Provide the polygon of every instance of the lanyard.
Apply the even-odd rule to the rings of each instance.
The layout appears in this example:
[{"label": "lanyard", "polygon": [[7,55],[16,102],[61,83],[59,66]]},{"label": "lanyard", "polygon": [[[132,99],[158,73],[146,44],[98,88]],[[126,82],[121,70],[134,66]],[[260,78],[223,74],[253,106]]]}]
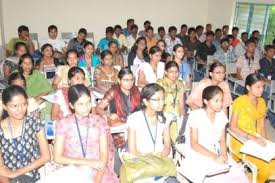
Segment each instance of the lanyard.
[{"label": "lanyard", "polygon": [[144,111],[143,112],[144,118],[147,125],[148,130],[150,134],[151,139],[154,145],[154,152],[155,150],[157,136],[158,126],[158,122],[157,124],[155,133],[155,137],[153,138],[152,132],[149,125],[147,118]]},{"label": "lanyard", "polygon": [[80,142],[81,146],[82,154],[85,159],[87,150],[88,138],[89,132],[90,124],[89,126],[90,122],[88,117],[87,126],[86,141],[85,150],[84,147],[81,135],[79,126],[78,121],[75,115],[75,121],[77,129]]},{"label": "lanyard", "polygon": [[16,140],[14,137],[14,136],[11,123],[9,122],[11,121],[8,121],[9,129],[11,135],[12,141],[12,145],[15,146],[13,147],[19,151],[20,162],[21,161],[23,160],[23,143],[24,139],[25,127],[25,120],[24,118],[22,126],[21,135],[19,142],[18,144]]}]

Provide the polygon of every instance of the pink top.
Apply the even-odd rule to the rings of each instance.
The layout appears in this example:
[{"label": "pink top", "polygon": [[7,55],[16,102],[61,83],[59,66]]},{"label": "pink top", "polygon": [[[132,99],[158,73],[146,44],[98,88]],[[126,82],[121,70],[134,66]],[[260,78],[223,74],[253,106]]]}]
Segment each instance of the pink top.
[{"label": "pink top", "polygon": [[[186,102],[186,103],[190,105],[194,105],[198,107],[203,107],[202,97],[202,93],[205,88],[209,86],[213,85],[211,79],[207,78],[200,81],[197,87],[193,89],[191,93]],[[218,86],[222,89],[224,93],[223,108],[225,109],[232,104],[232,99],[229,86],[227,82],[224,81],[218,84]]]},{"label": "pink top", "polygon": [[245,57],[247,56],[244,55],[240,56],[237,60],[236,65],[237,69],[241,69],[240,74],[242,78],[242,80],[246,80],[246,77],[250,74],[256,73],[260,68],[259,60],[260,60],[258,56],[254,56],[254,57],[253,61],[252,58],[249,64],[249,60]]},{"label": "pink top", "polygon": [[[110,128],[108,126],[105,120],[101,117],[97,115],[90,115],[89,118],[84,118],[78,121],[80,132],[82,138],[82,142],[85,149],[87,142],[86,157],[88,159],[100,159],[100,135],[107,135],[108,149],[108,162],[103,176],[102,183],[107,183],[111,182],[118,183],[117,177],[113,170],[113,166],[114,154],[115,149],[113,144],[112,139],[110,132]],[[64,143],[64,155],[68,157],[75,158],[83,158],[80,140],[78,134],[77,127],[75,121],[75,115],[70,115],[57,122],[56,134],[65,138]],[[97,171],[91,168],[91,179],[94,181]],[[88,139],[86,143],[87,127],[87,120],[89,120],[89,130]]]}]

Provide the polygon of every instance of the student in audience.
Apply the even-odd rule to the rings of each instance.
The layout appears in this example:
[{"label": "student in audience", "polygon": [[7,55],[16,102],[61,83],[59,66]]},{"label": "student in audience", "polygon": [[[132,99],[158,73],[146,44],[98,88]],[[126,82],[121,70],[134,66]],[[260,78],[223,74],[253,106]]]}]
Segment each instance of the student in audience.
[{"label": "student in audience", "polygon": [[[129,125],[128,132],[128,140],[129,152],[134,155],[141,154],[145,155],[149,153],[161,153],[161,155],[167,157],[170,153],[171,147],[171,143],[169,131],[169,127],[170,123],[166,119],[163,114],[164,100],[164,90],[160,85],[153,83],[147,85],[142,89],[141,94],[141,102],[142,110],[136,112],[132,114],[128,117],[127,124]],[[176,178],[169,177],[166,181],[168,183],[177,183]]]},{"label": "student in audience", "polygon": [[251,37],[258,38],[256,39],[260,40],[261,36],[259,31],[258,30],[254,30],[253,32],[252,30]]},{"label": "student in audience", "polygon": [[222,30],[222,37],[220,38],[227,38],[229,30],[229,26],[227,25],[223,25]]},{"label": "student in audience", "polygon": [[28,54],[25,54],[21,56],[19,62],[19,73],[23,74],[26,80],[26,94],[27,92],[28,96],[35,97],[37,101],[38,100],[39,100],[41,96],[47,95],[48,93],[52,91],[52,88],[49,82],[48,81],[39,71],[35,70],[34,69],[34,62],[32,56]]},{"label": "student in audience", "polygon": [[243,55],[244,55],[246,51],[245,50],[245,44],[248,39],[248,34],[247,32],[243,32],[241,35],[241,41],[234,49],[234,53],[236,57],[237,58],[238,58]]},{"label": "student in audience", "polygon": [[[56,92],[54,95],[55,99],[55,103],[53,103],[51,114],[52,121],[53,120],[60,120],[65,117],[71,114],[71,112],[68,100],[68,93],[69,89],[68,87],[64,87],[60,89],[56,91]],[[75,67],[70,68],[68,72],[68,78],[69,86],[72,86],[78,84],[85,84],[85,72],[79,67],[73,66]],[[93,107],[95,106],[94,102],[92,101]]]},{"label": "student in audience", "polygon": [[[117,125],[122,123],[126,123],[127,117],[132,113],[139,109],[140,97],[140,93],[138,88],[134,84],[134,78],[133,74],[129,68],[122,68],[118,75],[118,84],[112,86],[110,90],[106,93],[101,101],[96,108],[96,112],[101,115],[105,115],[107,117],[109,125]],[[114,144],[115,142],[116,147],[125,148],[125,136],[123,132],[118,134],[113,134]],[[115,161],[115,167],[116,173],[119,174],[120,161]],[[108,110],[106,110],[107,108],[108,106]]]},{"label": "student in audience", "polygon": [[240,42],[240,40],[238,38],[239,28],[237,27],[233,27],[232,30],[232,34],[233,38],[232,45],[234,49]]},{"label": "student in audience", "polygon": [[5,81],[6,80],[9,78],[9,77],[11,73],[15,72],[18,68],[18,64],[19,60],[22,55],[27,53],[28,51],[28,50],[25,43],[21,42],[17,42],[15,45],[15,52],[14,56],[6,58],[6,60],[1,63],[1,75]]},{"label": "student in audience", "polygon": [[42,46],[47,43],[51,45],[52,45],[54,52],[58,52],[63,54],[67,51],[65,41],[60,38],[56,37],[58,36],[58,29],[56,25],[50,25],[48,28],[48,33],[49,37],[45,39],[41,40],[40,45]]},{"label": "student in audience", "polygon": [[236,61],[235,55],[234,55],[233,51],[230,51],[229,48],[230,44],[229,46],[229,40],[227,38],[223,38],[220,42],[220,49],[215,52],[213,58],[214,60],[219,62],[225,65],[227,63],[231,63]]},{"label": "student in audience", "polygon": [[122,28],[122,33],[123,33],[125,37],[127,37],[131,35],[132,25],[136,24],[135,23],[134,19],[128,19],[127,22],[127,27],[123,29]]},{"label": "student in audience", "polygon": [[88,41],[86,40],[87,34],[87,30],[84,28],[80,28],[82,29],[79,29],[77,37],[74,38],[69,41],[67,49],[70,50],[74,49],[75,50],[76,50],[78,54],[83,54],[84,50],[83,52],[84,44]]},{"label": "student in audience", "polygon": [[227,112],[227,107],[231,106],[232,101],[231,92],[228,83],[224,80],[225,78],[225,66],[218,62],[211,64],[209,71],[209,78],[206,78],[200,81],[197,87],[194,88],[191,92],[191,93],[186,102],[192,110],[194,110],[203,107],[202,94],[203,91],[206,87],[214,85],[219,86],[223,91],[224,96],[223,99],[223,110]]},{"label": "student in audience", "polygon": [[64,63],[59,61],[58,59],[54,58],[54,52],[53,48],[51,44],[45,43],[41,48],[42,58],[35,64],[38,65],[39,71],[45,72],[44,71],[44,70],[51,67],[52,68],[54,68],[60,65],[64,65]]},{"label": "student in audience", "polygon": [[28,98],[26,93],[22,87],[15,85],[11,85],[2,92],[2,99],[4,107],[4,113],[0,124],[1,124],[0,136],[1,140],[0,144],[1,150],[0,163],[1,161],[0,180],[2,182],[24,182],[33,183],[40,179],[40,175],[38,169],[50,160],[50,155],[48,145],[45,134],[44,126],[39,119],[33,116],[26,115],[28,106],[27,99]]},{"label": "student in audience", "polygon": [[68,165],[85,166],[90,168],[91,182],[105,183],[110,182],[118,183],[119,182],[113,170],[112,164],[113,160],[114,148],[111,142],[110,130],[103,118],[99,116],[91,114],[90,113],[92,107],[90,91],[82,83],[69,87],[68,98],[70,107],[74,110],[73,114],[66,117],[57,122],[54,149],[54,153],[53,153],[55,162],[64,165]]},{"label": "student in audience", "polygon": [[259,60],[260,59],[256,54],[255,56],[256,43],[254,39],[250,39],[246,42],[245,47],[246,51],[244,55],[239,57],[237,60],[236,66],[237,68],[237,79],[241,80],[245,80],[248,75],[254,73],[258,73],[259,69],[260,69]]},{"label": "student in audience", "polygon": [[214,54],[216,50],[216,49],[213,43],[214,38],[214,34],[211,30],[211,32],[207,32],[206,34],[206,38],[205,42],[201,43],[198,47],[198,48],[197,52],[196,57],[199,63],[203,64],[207,64],[207,56],[211,55],[215,55]]},{"label": "student in audience", "polygon": [[271,45],[266,45],[265,48],[265,57],[263,58],[259,61],[260,65],[260,69],[259,73],[265,77],[266,79],[271,80],[275,80],[275,57],[274,59],[275,51],[275,47],[274,47]]},{"label": "student in audience", "polygon": [[183,45],[187,45],[186,44],[189,38],[187,34],[188,28],[186,24],[182,24],[181,27],[180,33],[178,34],[177,35],[177,36],[181,41]]},{"label": "student in audience", "polygon": [[198,25],[196,28],[196,34],[197,38],[201,43],[205,42],[206,38],[206,34],[204,34],[204,27],[202,25]]},{"label": "student in audience", "polygon": [[[185,86],[184,86],[182,81],[178,79],[179,77],[179,67],[177,63],[173,61],[169,61],[165,66],[165,77],[161,79],[159,79],[156,83],[163,87],[165,92],[164,111],[165,112],[176,118],[177,117],[185,116],[185,111],[184,96]],[[178,128],[177,123],[172,123],[170,129],[170,134],[172,142],[175,143],[178,136]]]},{"label": "student in audience", "polygon": [[156,46],[157,41],[154,37],[154,31],[153,27],[149,26],[146,30],[146,34],[145,38],[146,38],[147,47],[148,51],[149,51],[151,47]]},{"label": "student in audience", "polygon": [[176,62],[178,64],[179,68],[179,79],[185,81],[187,81],[188,77],[191,77],[192,73],[192,70],[190,66],[186,60],[184,58],[185,50],[184,46],[178,44],[174,46],[173,51],[173,56],[172,60]]},{"label": "student in audience", "polygon": [[[112,86],[110,90],[105,94],[103,99],[101,101],[97,106],[96,108],[96,112],[100,115],[105,115],[109,119],[114,121],[118,120],[124,122],[126,122],[128,116],[139,108],[140,98],[140,93],[138,89],[135,85],[134,83],[135,81],[134,76],[131,70],[127,67],[123,68],[122,68],[118,74],[118,84]],[[109,110],[105,109],[109,106]]]},{"label": "student in audience", "polygon": [[110,41],[108,45],[108,47],[113,56],[113,65],[118,71],[122,68],[124,67],[124,62],[123,57],[119,51],[118,45],[116,41]]},{"label": "student in audience", "polygon": [[136,41],[133,47],[132,47],[130,52],[128,56],[128,67],[130,67],[134,65],[138,67],[141,63],[145,62],[149,62],[150,59],[148,53],[147,49],[146,40],[144,37],[139,37]]},{"label": "student in audience", "polygon": [[205,34],[206,33],[212,31],[212,24],[211,23],[207,23],[206,26]]},{"label": "student in audience", "polygon": [[119,44],[117,40],[113,38],[114,32],[114,31],[113,27],[109,27],[111,26],[107,27],[105,32],[106,36],[106,37],[101,39],[98,44],[98,48],[97,48],[99,52],[100,52],[104,51],[108,49],[108,45],[110,41],[116,41],[119,46]]},{"label": "student in audience", "polygon": [[13,72],[15,73],[12,73],[8,79],[8,85],[16,85],[22,87],[24,90],[26,87],[26,81],[24,75],[18,72]]},{"label": "student in audience", "polygon": [[94,44],[91,42],[87,41],[84,45],[84,54],[79,56],[78,66],[82,68],[87,74],[87,78],[89,78],[90,83],[93,83],[93,71],[99,64],[100,66],[100,59],[99,57],[95,52]]},{"label": "student in audience", "polygon": [[218,50],[220,49],[220,45],[222,34],[222,32],[220,28],[218,28],[215,30],[215,34],[213,43],[217,51]]},{"label": "student in audience", "polygon": [[195,56],[197,51],[200,44],[200,41],[198,41],[196,35],[196,31],[194,27],[190,27],[188,30],[188,34],[189,38],[185,46],[186,46],[188,50],[187,54],[187,58],[189,59]]},{"label": "student in audience", "polygon": [[[193,151],[186,155],[186,159],[183,160],[183,164],[188,167],[188,172],[184,172],[183,171],[183,175],[195,182],[194,179],[198,182],[211,183],[223,182],[224,183],[233,183],[238,182],[245,183],[249,183],[249,182],[244,172],[244,169],[238,164],[229,156],[227,152],[226,141],[226,134],[225,130],[228,123],[228,119],[226,115],[223,110],[223,90],[218,86],[209,86],[204,89],[202,95],[203,108],[196,110],[191,112],[188,118],[186,129],[186,140],[185,144]],[[211,176],[206,176],[202,171],[204,167],[211,168],[211,160],[219,164],[227,164],[231,165],[228,172],[226,172]],[[192,166],[192,159],[195,160],[193,163],[199,162],[199,160],[203,160],[201,165]],[[187,173],[193,171],[192,175]],[[207,162],[209,164],[202,164]]]},{"label": "student in audience", "polygon": [[[150,59],[150,63],[147,62],[143,62],[138,69],[136,80],[137,86],[141,88],[148,84],[153,83],[154,83],[159,79],[163,77],[164,70],[164,64],[163,62],[159,62],[161,58],[162,51],[161,50],[158,46],[154,46],[150,49],[149,53]],[[162,70],[163,68],[163,71],[160,70]]]},{"label": "student in audience", "polygon": [[131,27],[131,33],[127,38],[127,46],[129,53],[130,51],[134,45],[138,37],[138,26],[135,24],[134,23]]},{"label": "student in audience", "polygon": [[165,41],[161,39],[162,40],[158,40],[157,42],[157,46],[161,49],[162,52],[161,56],[161,60],[159,60],[165,63],[169,61],[171,61],[172,58],[170,54],[166,52],[166,45]]},{"label": "student in audience", "polygon": [[64,87],[69,87],[68,78],[68,73],[69,69],[73,67],[78,65],[78,55],[76,51],[77,50],[68,50],[66,54],[67,65],[63,65],[58,67],[57,70],[55,77],[52,84],[54,89],[55,90],[60,89]]},{"label": "student in audience", "polygon": [[[230,124],[230,129],[238,135],[243,137],[248,140],[252,140],[262,146],[266,145],[267,136],[265,124],[265,120],[267,108],[264,100],[262,97],[265,82],[263,77],[258,74],[251,74],[247,76],[245,83],[246,90],[246,94],[237,98],[233,103],[231,119]],[[246,154],[246,159],[252,162],[256,165],[257,169],[257,183],[265,183],[271,175],[275,175],[275,161],[274,159],[269,162],[264,161]],[[235,152],[237,152],[236,157],[240,161],[242,157],[242,153],[240,153],[240,148],[244,145],[234,138],[231,138],[231,144]]]},{"label": "student in audience", "polygon": [[156,37],[156,40],[165,40],[166,36],[167,37],[165,29],[162,25],[161,27],[158,27],[158,33]]},{"label": "student in audience", "polygon": [[166,51],[170,54],[172,54],[173,48],[176,44],[182,44],[181,40],[180,39],[176,37],[177,33],[177,28],[174,26],[170,26],[168,30],[169,34],[165,40],[166,44]]},{"label": "student in audience", "polygon": [[7,56],[11,56],[11,55],[15,54],[15,46],[17,42],[21,42],[25,43],[26,47],[28,48],[28,52],[31,54],[33,54],[35,50],[34,44],[33,43],[29,36],[29,28],[27,26],[23,25],[22,25],[18,27],[18,38],[12,38],[8,43],[6,51],[7,51]]},{"label": "student in audience", "polygon": [[110,89],[112,85],[117,83],[118,79],[118,71],[114,68],[113,63],[113,57],[112,53],[108,50],[106,50],[101,53],[101,57],[102,63],[100,66],[96,67],[94,73],[96,82],[95,86],[103,92],[105,93],[106,92]]},{"label": "student in audience", "polygon": [[145,37],[146,35],[146,31],[150,26],[151,28],[151,22],[148,20],[147,19],[144,23],[144,30],[142,30],[137,34],[141,37]]},{"label": "student in audience", "polygon": [[118,41],[119,45],[120,45],[119,50],[120,48],[122,52],[123,51],[127,49],[127,40],[125,36],[124,35],[123,33],[122,35],[122,29],[120,25],[115,25],[114,28],[114,33],[113,38]]}]

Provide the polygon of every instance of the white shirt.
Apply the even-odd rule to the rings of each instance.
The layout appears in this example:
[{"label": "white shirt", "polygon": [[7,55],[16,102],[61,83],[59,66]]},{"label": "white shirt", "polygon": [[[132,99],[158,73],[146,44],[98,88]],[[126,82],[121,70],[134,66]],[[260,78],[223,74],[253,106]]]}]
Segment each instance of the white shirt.
[{"label": "white shirt", "polygon": [[58,51],[62,52],[62,49],[66,47],[64,40],[63,40],[60,38],[53,39],[49,38],[48,38],[41,40],[40,45],[41,48],[44,44],[46,44],[47,43],[52,45],[54,49],[54,51]]},{"label": "white shirt", "polygon": [[148,83],[156,83],[157,79],[159,79],[163,78],[164,74],[164,68],[165,66],[163,62],[158,62],[157,68],[157,72],[156,75],[151,65],[147,62],[142,62],[144,63],[141,63],[138,69],[136,79],[136,83],[137,83],[139,75],[139,71],[142,70],[145,76],[145,78]]},{"label": "white shirt", "polygon": [[166,39],[165,37],[166,48],[166,52],[169,52],[167,53],[172,54],[173,50],[173,47],[177,44],[181,44],[182,46],[182,43],[180,39],[176,37],[173,41],[169,35]]},{"label": "white shirt", "polygon": [[191,149],[191,136],[190,138],[191,132],[191,128],[194,128],[198,130],[198,143],[207,149],[215,153],[221,152],[220,151],[220,143],[219,143],[222,133],[223,130],[225,130],[225,127],[228,122],[228,121],[227,117],[223,111],[219,112],[216,113],[214,122],[211,122],[207,115],[205,109],[198,109],[191,112],[188,118],[186,126],[186,133],[185,131],[186,142],[185,142]]},{"label": "white shirt", "polygon": [[132,47],[133,47],[135,43],[137,38],[138,38],[138,35],[136,39],[131,35],[130,35],[126,38],[127,40],[127,45],[128,51],[130,51]]},{"label": "white shirt", "polygon": [[162,152],[163,148],[164,148],[163,139],[163,133],[165,129],[169,127],[169,123],[168,122],[164,123],[160,122],[161,120],[160,118],[159,121],[155,127],[150,125],[150,123],[148,120],[149,127],[152,133],[152,136],[156,143],[154,144],[149,131],[144,115],[143,111],[137,111],[129,116],[127,122],[128,126],[133,129],[135,130],[136,140],[136,147],[138,152],[145,153],[158,152]]}]

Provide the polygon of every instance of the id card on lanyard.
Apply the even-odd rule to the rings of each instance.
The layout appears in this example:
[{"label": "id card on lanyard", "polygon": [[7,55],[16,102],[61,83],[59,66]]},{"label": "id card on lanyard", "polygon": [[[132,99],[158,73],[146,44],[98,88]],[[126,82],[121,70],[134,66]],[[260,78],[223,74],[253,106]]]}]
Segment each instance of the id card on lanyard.
[{"label": "id card on lanyard", "polygon": [[86,156],[88,144],[89,129],[90,127],[90,118],[88,118],[87,125],[86,137],[86,141],[85,148],[84,147],[84,142],[83,142],[79,126],[78,120],[76,116],[74,116],[75,118],[75,123],[77,128],[79,140],[80,142],[82,154],[83,158],[86,158]]}]

